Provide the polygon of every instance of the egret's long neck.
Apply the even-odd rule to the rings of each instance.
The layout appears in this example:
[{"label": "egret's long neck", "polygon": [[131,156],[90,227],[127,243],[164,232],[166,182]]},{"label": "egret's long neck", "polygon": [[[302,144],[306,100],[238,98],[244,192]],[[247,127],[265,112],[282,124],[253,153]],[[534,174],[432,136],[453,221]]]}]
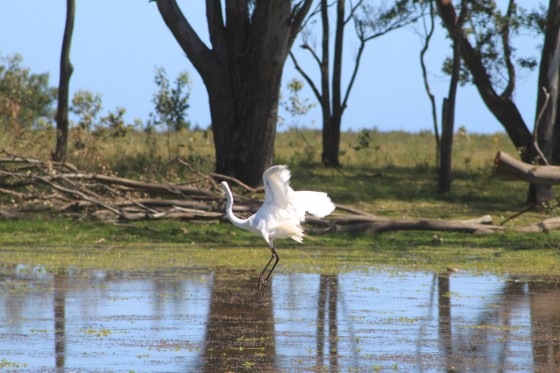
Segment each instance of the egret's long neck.
[{"label": "egret's long neck", "polygon": [[226,206],[226,214],[231,222],[235,225],[241,228],[245,229],[247,221],[247,219],[241,219],[234,215],[232,207],[233,207],[233,196],[231,191],[227,185],[226,186],[225,190],[227,199]]}]

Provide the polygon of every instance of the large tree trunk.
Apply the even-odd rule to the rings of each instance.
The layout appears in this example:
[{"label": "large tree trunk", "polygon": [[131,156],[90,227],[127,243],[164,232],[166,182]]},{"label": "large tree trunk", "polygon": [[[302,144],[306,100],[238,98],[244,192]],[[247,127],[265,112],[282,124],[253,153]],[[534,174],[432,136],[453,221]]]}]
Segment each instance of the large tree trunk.
[{"label": "large tree trunk", "polygon": [[291,0],[272,0],[255,2],[226,0],[224,8],[219,0],[206,0],[206,9],[211,48],[205,45],[186,19],[175,0],[157,0],[158,8],[165,22],[189,59],[200,74],[208,91],[215,144],[216,172],[235,177],[252,186],[261,183],[264,170],[273,163],[279,93],[283,67],[292,44],[313,0],[305,0],[292,7]]},{"label": "large tree trunk", "polygon": [[75,0],[67,0],[67,7],[66,22],[63,40],[60,63],[60,75],[58,93],[58,104],[56,116],[57,127],[56,138],[56,145],[54,153],[52,155],[52,160],[63,162],[66,160],[68,139],[69,123],[68,118],[69,96],[69,82],[73,71],[73,67],[70,61],[70,50],[74,24],[75,12]]},{"label": "large tree trunk", "polygon": [[547,159],[548,163],[558,164],[560,160],[560,148],[559,144],[560,128],[558,128],[559,120],[560,119],[558,113],[560,101],[559,93],[560,73],[560,0],[550,0],[545,40],[540,63],[537,104],[537,114],[536,123],[540,149]]},{"label": "large tree trunk", "polygon": [[[560,160],[560,117],[558,113],[560,102],[559,92],[558,92],[560,77],[560,0],[550,0],[545,38],[540,65],[537,104],[537,117],[535,121],[535,131],[542,154],[546,159],[538,161],[542,163],[558,164]],[[529,192],[529,199],[537,203],[547,202],[554,198],[551,185],[531,185]]]},{"label": "large tree trunk", "polygon": [[267,81],[255,74],[248,73],[242,80],[242,88],[235,94],[243,98],[235,100],[230,97],[224,97],[221,93],[215,94],[220,88],[223,81],[215,80],[209,89],[210,104],[216,154],[216,172],[222,174],[235,177],[252,186],[259,184],[262,180],[262,172],[274,162],[274,143],[276,132],[276,125],[279,89],[281,77],[281,70],[271,81]]}]

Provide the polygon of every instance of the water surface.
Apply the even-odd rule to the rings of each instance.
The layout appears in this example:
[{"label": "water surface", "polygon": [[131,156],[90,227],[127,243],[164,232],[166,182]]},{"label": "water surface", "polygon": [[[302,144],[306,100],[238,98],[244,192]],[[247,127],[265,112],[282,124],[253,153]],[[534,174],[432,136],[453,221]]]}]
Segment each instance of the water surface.
[{"label": "water surface", "polygon": [[36,371],[178,371],[182,372],[217,371],[374,371],[431,372],[454,371],[560,371],[560,289],[557,281],[533,281],[488,275],[483,276],[455,273],[450,275],[421,272],[391,272],[371,269],[335,274],[275,273],[268,292],[261,298],[255,298],[256,273],[200,269],[176,273],[119,273],[69,270],[62,274],[50,274],[40,267],[3,270],[0,279],[0,368]]}]

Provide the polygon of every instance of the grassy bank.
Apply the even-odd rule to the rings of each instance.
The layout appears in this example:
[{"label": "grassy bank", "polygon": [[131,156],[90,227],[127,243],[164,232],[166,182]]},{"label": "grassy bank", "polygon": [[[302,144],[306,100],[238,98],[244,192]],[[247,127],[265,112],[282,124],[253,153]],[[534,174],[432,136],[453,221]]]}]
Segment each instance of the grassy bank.
[{"label": "grassy bank", "polygon": [[[13,268],[19,264],[42,265],[51,271],[94,268],[123,271],[169,271],[195,267],[221,268],[226,267],[249,269],[258,272],[269,257],[269,253],[261,238],[239,230],[229,224],[193,224],[171,221],[132,224],[128,227],[66,219],[34,220],[2,222],[0,236],[3,242],[0,248],[3,266]],[[449,266],[475,273],[487,272],[523,276],[560,276],[560,252],[558,248],[559,234],[525,234],[514,233],[479,236],[457,233],[409,232],[397,232],[370,236],[366,235],[342,234],[310,235],[301,245],[287,240],[278,241],[276,246],[281,257],[279,271],[292,271],[333,273],[376,266],[394,270],[422,270],[444,272]]]},{"label": "grassy bank", "polygon": [[[428,133],[411,134],[402,132],[382,133],[371,131],[342,134],[342,169],[327,169],[319,165],[320,135],[318,131],[292,131],[279,133],[276,146],[276,162],[289,164],[293,172],[294,189],[314,189],[328,192],[334,201],[394,219],[401,218],[459,219],[491,214],[496,224],[523,208],[527,186],[522,183],[511,183],[494,178],[492,167],[493,157],[498,150],[514,151],[505,135],[458,135],[455,140],[454,159],[455,172],[452,192],[447,195],[438,195],[434,166],[433,136]],[[268,258],[268,252],[262,239],[224,223],[203,224],[173,221],[135,222],[125,227],[82,220],[43,216],[20,220],[0,222],[1,263],[9,268],[21,263],[33,265],[42,264],[54,271],[73,267],[124,270],[159,270],[198,266],[211,267],[229,266],[259,269]],[[302,245],[285,240],[276,242],[282,260],[279,270],[334,271],[381,265],[392,268],[443,271],[450,267],[476,272],[508,273],[528,276],[537,275],[560,276],[560,234],[523,234],[513,233],[479,236],[456,233],[396,232],[373,235],[330,234],[309,236]],[[121,139],[89,134],[75,134],[73,145],[80,135],[82,143],[79,147],[72,146],[70,161],[86,171],[111,172],[123,176],[146,179],[163,177],[173,181],[181,181],[182,170],[179,165],[166,164],[168,159],[179,156],[201,171],[211,171],[213,155],[211,134],[203,130],[170,135],[150,135],[134,132]],[[10,152],[33,158],[48,159],[50,133],[21,133],[18,143],[3,135],[0,145]],[[526,225],[557,214],[556,208],[551,207],[525,213],[505,226]],[[5,205],[10,203],[9,199],[2,197]]]}]

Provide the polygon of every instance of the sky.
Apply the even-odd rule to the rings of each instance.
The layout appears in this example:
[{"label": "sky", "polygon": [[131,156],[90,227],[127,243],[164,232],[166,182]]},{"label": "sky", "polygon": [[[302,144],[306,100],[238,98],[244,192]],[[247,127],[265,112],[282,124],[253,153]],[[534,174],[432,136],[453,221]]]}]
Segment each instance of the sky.
[{"label": "sky", "polygon": [[[154,82],[155,67],[163,67],[171,81],[182,71],[189,72],[191,79],[190,107],[187,112],[187,118],[193,125],[203,128],[210,126],[210,116],[207,92],[200,77],[188,60],[161,18],[156,5],[145,0],[107,0],[83,1],[77,0],[76,15],[71,51],[71,59],[74,69],[70,84],[71,94],[79,90],[88,90],[101,95],[103,104],[103,115],[119,106],[127,109],[125,120],[130,124],[137,118],[146,121],[150,112],[154,112],[151,100],[157,88]],[[376,129],[382,131],[401,130],[415,132],[433,129],[430,104],[424,89],[419,61],[421,40],[411,27],[391,33],[368,43],[361,64],[360,70],[343,117],[342,130]],[[17,53],[23,55],[23,66],[28,67],[35,73],[49,73],[51,86],[58,86],[60,52],[65,22],[66,1],[24,0],[0,0],[0,52],[4,57]],[[455,128],[463,126],[471,133],[485,133],[504,132],[503,128],[485,106],[475,88],[469,85],[458,89]],[[442,62],[451,52],[445,32],[438,24],[427,59],[430,83],[438,104],[438,116],[441,110],[441,102],[448,92],[449,80],[441,71]],[[518,82],[514,98],[526,122],[533,124],[535,116],[537,69],[533,73],[525,72]],[[178,1],[185,14],[195,29],[208,44],[204,4],[202,0]],[[294,120],[284,114],[285,120],[278,128],[281,132],[293,125],[321,129],[321,114],[316,106],[305,117]],[[344,66],[348,70],[352,65],[357,43],[349,37],[353,31],[350,27],[347,32]],[[301,77],[288,58],[283,75],[283,96],[287,97],[286,85],[289,80]],[[526,36],[518,46],[520,50],[528,51],[539,57],[538,41]],[[298,50],[301,62],[312,75],[317,72],[308,55]],[[307,86],[300,95],[314,103],[315,97]],[[533,0],[519,1],[531,8],[538,3]]]}]

